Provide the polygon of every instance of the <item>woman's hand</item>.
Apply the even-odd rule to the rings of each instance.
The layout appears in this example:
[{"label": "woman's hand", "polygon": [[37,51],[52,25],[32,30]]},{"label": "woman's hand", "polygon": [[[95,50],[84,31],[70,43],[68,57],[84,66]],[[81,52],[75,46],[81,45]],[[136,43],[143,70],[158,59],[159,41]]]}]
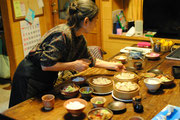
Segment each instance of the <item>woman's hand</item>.
[{"label": "woman's hand", "polygon": [[121,72],[125,71],[125,67],[122,63],[118,63],[110,62],[111,66],[111,69],[114,70]]},{"label": "woman's hand", "polygon": [[96,67],[109,69],[119,71],[125,71],[125,67],[122,63],[114,62],[110,62],[102,60],[96,59],[96,64],[95,65]]},{"label": "woman's hand", "polygon": [[85,70],[90,66],[88,65],[92,62],[90,60],[86,59],[80,59],[73,62],[73,70],[80,72],[81,72]]}]

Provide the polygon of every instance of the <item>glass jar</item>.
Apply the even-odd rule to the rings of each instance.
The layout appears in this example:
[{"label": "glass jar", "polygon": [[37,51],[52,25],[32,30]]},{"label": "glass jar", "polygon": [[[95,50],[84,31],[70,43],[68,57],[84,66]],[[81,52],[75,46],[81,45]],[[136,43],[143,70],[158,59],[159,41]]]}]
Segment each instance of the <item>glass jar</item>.
[{"label": "glass jar", "polygon": [[161,43],[159,42],[155,42],[157,43],[154,43],[153,47],[154,45],[154,52],[158,52],[157,53],[161,52]]}]

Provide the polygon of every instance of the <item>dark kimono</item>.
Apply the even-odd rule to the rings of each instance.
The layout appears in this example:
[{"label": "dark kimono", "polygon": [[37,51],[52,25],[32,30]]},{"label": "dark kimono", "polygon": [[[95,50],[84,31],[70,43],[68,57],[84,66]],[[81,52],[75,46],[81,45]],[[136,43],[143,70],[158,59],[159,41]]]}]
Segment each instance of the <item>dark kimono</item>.
[{"label": "dark kimono", "polygon": [[91,56],[87,48],[86,41],[83,36],[80,36],[76,37],[75,34],[72,29],[70,29],[68,25],[62,24],[53,28],[49,31],[41,38],[41,42],[34,47],[18,66],[14,75],[13,80],[9,107],[11,107],[25,100],[38,95],[44,93],[53,89],[53,85],[55,82],[58,76],[58,71],[43,71],[41,67],[42,66],[52,66],[56,64],[58,62],[69,62],[84,58],[91,60],[91,63],[89,67],[94,66],[95,62],[93,58]]}]

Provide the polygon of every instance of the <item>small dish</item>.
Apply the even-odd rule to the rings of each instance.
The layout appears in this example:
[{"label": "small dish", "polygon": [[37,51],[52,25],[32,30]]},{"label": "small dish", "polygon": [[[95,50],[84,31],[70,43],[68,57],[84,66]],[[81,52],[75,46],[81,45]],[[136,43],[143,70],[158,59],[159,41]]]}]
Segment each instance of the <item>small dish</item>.
[{"label": "small dish", "polygon": [[76,117],[80,115],[87,105],[87,101],[83,100],[85,99],[76,98],[72,98],[74,99],[70,99],[64,102],[64,106],[68,112],[69,112],[73,115],[72,116]]},{"label": "small dish", "polygon": [[125,108],[126,110],[126,104],[122,102],[118,101],[114,101],[110,103],[109,103],[107,107],[109,109],[113,111],[114,112],[119,112],[124,110]]},{"label": "small dish", "polygon": [[157,69],[152,69],[147,72],[155,73],[156,75],[163,74],[163,72],[161,70]]},{"label": "small dish", "polygon": [[94,97],[90,100],[94,107],[103,107],[106,101],[106,98],[104,97],[97,96],[99,97]]},{"label": "small dish", "polygon": [[160,54],[158,53],[152,52],[150,53],[149,53],[145,55],[148,59],[152,60],[156,60],[160,58]]},{"label": "small dish", "polygon": [[144,82],[146,86],[150,92],[155,92],[159,89],[161,84],[161,80],[158,78],[148,78],[144,79]]},{"label": "small dish", "polygon": [[[99,107],[97,108],[92,109],[90,112],[88,112],[87,118],[88,116],[88,120],[111,120],[113,116],[113,112],[110,110],[106,108]],[[102,119],[103,118],[105,119]]]},{"label": "small dish", "polygon": [[83,87],[79,89],[79,91],[81,94],[82,98],[90,98],[94,90],[92,87],[90,87],[86,86],[88,87]]}]

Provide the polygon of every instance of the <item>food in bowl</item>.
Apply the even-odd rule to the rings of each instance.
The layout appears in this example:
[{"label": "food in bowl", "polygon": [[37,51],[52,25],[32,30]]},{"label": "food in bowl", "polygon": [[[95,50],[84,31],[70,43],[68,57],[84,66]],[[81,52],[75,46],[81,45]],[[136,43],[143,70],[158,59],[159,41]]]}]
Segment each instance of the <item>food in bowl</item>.
[{"label": "food in bowl", "polygon": [[82,97],[85,98],[90,98],[92,93],[93,93],[94,89],[91,87],[87,87],[89,86],[85,87],[81,87],[79,90],[79,92],[80,92]]},{"label": "food in bowl", "polygon": [[88,114],[88,119],[91,120],[110,120],[111,119],[113,115],[112,111],[108,110],[110,109],[102,108],[94,108],[96,109],[92,109]]},{"label": "food in bowl", "polygon": [[65,86],[63,89],[64,92],[73,92],[78,90],[78,87],[73,87],[75,86],[67,85],[69,86]]},{"label": "food in bowl", "polygon": [[79,109],[81,109],[85,107],[86,106],[78,101],[73,101],[75,102],[69,102],[66,106],[66,108],[74,110]]},{"label": "food in bowl", "polygon": [[83,91],[80,93],[87,94],[92,93],[91,89],[90,91]]},{"label": "food in bowl", "polygon": [[98,78],[93,79],[93,83],[97,85],[106,85],[112,83],[110,82],[112,81],[107,78],[102,77],[98,77]]},{"label": "food in bowl", "polygon": [[151,78],[156,76],[156,74],[154,73],[152,73],[148,72],[150,73],[145,73],[144,72],[143,77],[147,78]]},{"label": "food in bowl", "polygon": [[105,102],[102,101],[96,101],[95,104],[101,104]]},{"label": "food in bowl", "polygon": [[121,79],[134,79],[135,77],[135,75],[133,73],[123,72],[121,73],[117,75],[116,74],[116,78]]},{"label": "food in bowl", "polygon": [[121,61],[123,63],[125,63],[127,59],[127,57],[125,56],[116,56],[115,59]]},{"label": "food in bowl", "polygon": [[151,79],[146,82],[149,84],[159,84],[160,82],[155,79]]},{"label": "food in bowl", "polygon": [[137,89],[138,87],[136,83],[130,82],[117,82],[115,86],[116,88],[117,89],[123,91],[133,91]]},{"label": "food in bowl", "polygon": [[166,75],[161,74],[159,75],[155,78],[159,78],[163,84],[164,85],[171,85],[173,83],[174,79],[174,77],[166,74]]},{"label": "food in bowl", "polygon": [[113,90],[113,94],[112,94],[116,100],[116,98],[118,99],[129,100],[133,100],[131,99],[135,96],[138,96],[139,94],[139,92],[140,88],[138,84],[134,82],[117,82],[114,86]]},{"label": "food in bowl", "polygon": [[83,99],[77,98],[72,98],[74,99],[70,99],[64,102],[64,106],[68,112],[70,112],[72,115],[73,116],[75,117],[80,115],[85,108],[87,104],[87,101]]},{"label": "food in bowl", "polygon": [[77,77],[71,80],[74,82],[81,82],[85,80],[83,77]]},{"label": "food in bowl", "polygon": [[147,54],[146,53],[146,57],[149,59],[154,60],[159,58],[160,56],[160,54],[158,53],[152,52]]},{"label": "food in bowl", "polygon": [[157,78],[158,78],[163,82],[168,82],[172,80],[168,79],[169,78],[163,75],[158,75]]},{"label": "food in bowl", "polygon": [[152,57],[159,57],[160,55],[160,54],[152,52],[148,54],[145,56]]},{"label": "food in bowl", "polygon": [[77,77],[73,77],[72,76],[71,81],[77,85],[81,86],[81,87],[85,85],[86,79],[86,77],[82,76],[75,76]]},{"label": "food in bowl", "polygon": [[107,94],[111,93],[111,92],[113,88],[113,80],[115,80],[111,77],[107,76],[94,76],[96,77],[92,77],[87,80],[89,84],[89,86],[93,88],[94,89],[93,93],[98,94]]}]

